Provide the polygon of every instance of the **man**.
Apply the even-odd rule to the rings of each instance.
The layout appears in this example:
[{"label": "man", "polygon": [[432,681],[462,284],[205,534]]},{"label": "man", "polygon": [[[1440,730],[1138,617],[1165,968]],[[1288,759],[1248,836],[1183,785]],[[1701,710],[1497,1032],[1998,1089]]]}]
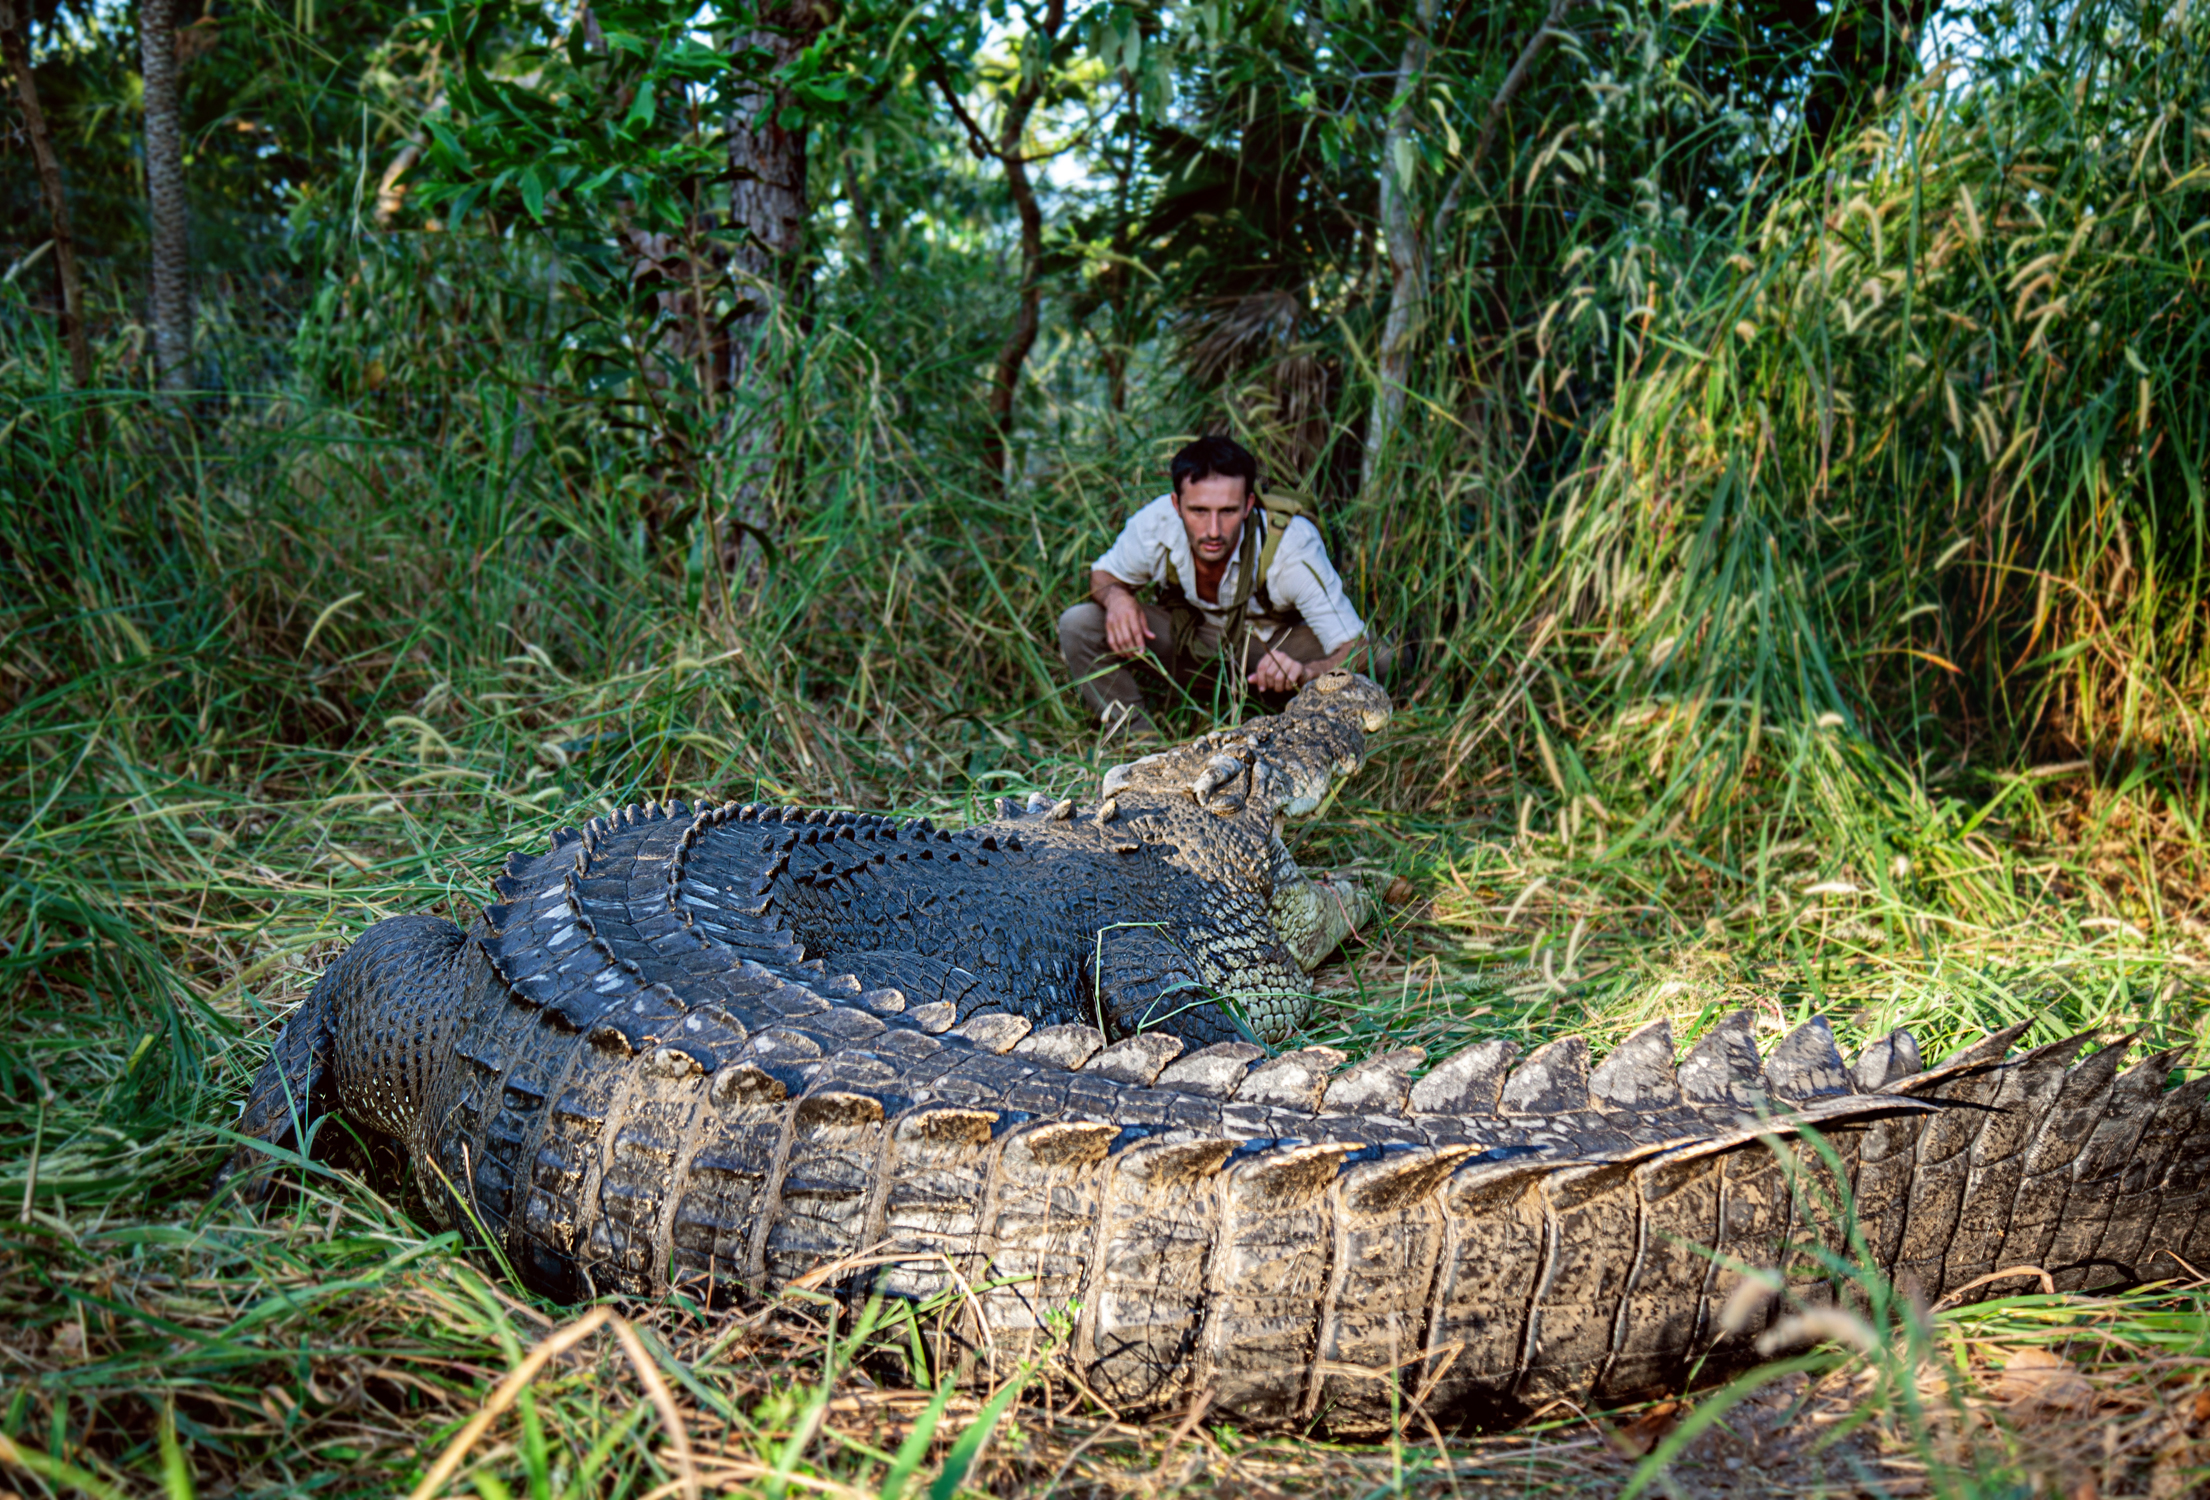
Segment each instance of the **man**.
[{"label": "man", "polygon": [[[1267,700],[1280,698],[1339,665],[1374,674],[1385,663],[1367,641],[1363,622],[1350,606],[1317,527],[1300,505],[1260,504],[1256,458],[1231,439],[1210,435],[1184,446],[1170,463],[1172,491],[1136,511],[1110,549],[1092,565],[1090,601],[1070,607],[1058,621],[1062,655],[1075,682],[1109,731],[1152,732],[1132,665],[1140,661],[1185,688],[1216,661],[1233,664],[1243,683]],[[1145,601],[1136,590],[1156,584],[1156,599]]]}]

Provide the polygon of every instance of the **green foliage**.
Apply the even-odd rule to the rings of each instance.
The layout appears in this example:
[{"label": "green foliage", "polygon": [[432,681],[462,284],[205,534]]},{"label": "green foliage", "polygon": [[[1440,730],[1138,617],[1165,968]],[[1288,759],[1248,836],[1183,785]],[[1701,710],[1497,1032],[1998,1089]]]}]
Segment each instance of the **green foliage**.
[{"label": "green foliage", "polygon": [[[182,7],[178,41],[186,165],[195,258],[200,273],[245,276],[289,271],[283,252],[295,214],[344,216],[360,207],[353,199],[365,153],[378,156],[412,125],[396,111],[405,87],[389,73],[393,31],[407,18],[407,4],[356,0],[333,7],[302,0],[281,10],[261,5]],[[35,76],[71,191],[73,224],[82,255],[121,266],[142,265],[147,235],[139,144],[139,41],[133,8],[71,2],[29,5]],[[13,261],[45,240],[46,213],[26,149],[17,147],[0,174],[0,254]],[[248,385],[267,378],[259,371],[241,378]],[[246,280],[238,295],[250,301],[252,282]]]},{"label": "green foliage", "polygon": [[723,47],[695,33],[696,7],[649,3],[594,6],[592,28],[572,24],[556,43],[551,37],[554,15],[498,5],[457,5],[427,19],[434,46],[453,57],[446,110],[423,121],[432,141],[420,203],[460,229],[474,212],[527,216],[584,252],[570,262],[605,275],[622,274],[602,243],[604,229],[618,221],[648,231],[680,229],[690,206],[684,189],[698,178],[716,175],[722,162],[700,118],[727,119],[748,80]]},{"label": "green foliage", "polygon": [[[1362,609],[1405,644],[1400,725],[1300,854],[1405,880],[1415,896],[1335,972],[1312,1038],[1354,1049],[1624,1033],[1662,1014],[1687,1034],[1742,1006],[1767,1036],[1823,1012],[1849,1042],[1911,1024],[1933,1052],[2006,1021],[2202,1044],[2203,825],[2205,333],[2205,22],[2116,4],[1969,12],[1987,39],[1945,71],[1898,78],[1862,16],[1624,4],[1574,10],[1473,175],[1461,174],[1537,7],[1442,13],[1408,148],[1424,213],[1465,183],[1446,231],[1406,421],[1372,485],[1353,492],[1385,285],[1373,229],[1376,175],[1412,6],[1087,8],[1051,57],[1015,43],[1018,11],[842,11],[791,68],[721,67],[742,17],[645,3],[592,10],[597,34],[527,7],[218,15],[222,46],[191,64],[215,264],[282,251],[281,333],[238,296],[208,296],[201,339],[226,389],[181,423],[132,399],[129,37],[40,22],[72,171],[109,268],[96,282],[104,396],[66,395],[31,267],[0,292],[0,730],[0,1198],[12,1223],[0,1307],[17,1360],[0,1434],[56,1485],[173,1488],[172,1450],[198,1486],[386,1493],[410,1483],[550,1322],[349,1181],[315,1173],[289,1213],[264,1222],[203,1198],[226,1121],[275,1024],[337,944],[380,915],[487,900],[485,874],[561,821],[649,795],[788,799],[967,817],[999,792],[1079,789],[1105,762],[1059,679],[1051,622],[1181,434],[1224,423],[1324,494],[1329,541]],[[989,1425],[907,1362],[907,1330],[841,1331],[803,1303],[759,1330],[664,1308],[651,1345],[731,1486],[951,1488],[950,1444]],[[1933,1317],[1867,1282],[1876,1353],[1809,1357],[1943,1494],[2074,1482],[2073,1459],[1973,1394],[2005,1350],[2053,1345],[2134,1412],[2161,1411],[2205,1336],[2200,1294],[2021,1300]],[[760,335],[788,382],[765,397],[698,380],[676,289],[636,274],[634,230],[720,276],[727,112],[771,83],[794,98],[811,146],[810,284]],[[1009,493],[972,480],[981,386],[1012,305],[1002,176],[970,158],[930,70],[987,113],[1023,65],[1058,79],[1033,133],[1053,241],[1045,329],[1025,379]],[[619,1355],[548,1367],[462,1471],[481,1494],[648,1493],[677,1477]],[[1215,1434],[1204,1463],[1276,1488],[1441,1493],[1463,1480],[1611,1491],[1635,1481],[1575,1426],[1535,1440],[1359,1451]],[[1194,1487],[1179,1450],[1029,1407],[967,1450],[967,1486]],[[731,533],[736,443],[772,418],[782,435],[756,554]],[[1769,1383],[1703,1405],[1668,1474],[1756,1416]],[[375,184],[419,127],[428,159],[391,228],[375,227]],[[2097,1468],[2149,1484],[2163,1459],[2096,1418]],[[258,157],[208,121],[281,121],[281,151]]]}]

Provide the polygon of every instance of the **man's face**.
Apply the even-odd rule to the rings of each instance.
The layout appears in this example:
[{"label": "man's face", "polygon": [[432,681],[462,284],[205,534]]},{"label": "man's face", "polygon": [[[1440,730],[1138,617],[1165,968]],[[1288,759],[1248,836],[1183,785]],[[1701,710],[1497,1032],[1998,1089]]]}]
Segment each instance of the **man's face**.
[{"label": "man's face", "polygon": [[1176,498],[1176,508],[1182,519],[1195,556],[1202,565],[1223,564],[1235,547],[1242,523],[1254,504],[1247,482],[1239,476],[1214,476],[1186,481]]}]

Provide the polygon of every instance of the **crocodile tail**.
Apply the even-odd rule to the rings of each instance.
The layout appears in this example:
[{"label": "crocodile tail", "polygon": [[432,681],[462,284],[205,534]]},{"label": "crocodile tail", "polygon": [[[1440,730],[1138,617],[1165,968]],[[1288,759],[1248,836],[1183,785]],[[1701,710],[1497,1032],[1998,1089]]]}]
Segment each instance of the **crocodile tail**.
[{"label": "crocodile tail", "polygon": [[[1790,1308],[1862,1304],[1878,1277],[1931,1299],[2036,1290],[2045,1269],[2061,1291],[2181,1275],[2210,1224],[2205,1188],[2209,1083],[2166,1089],[2175,1056],[2160,1053],[2121,1073],[2122,1044],[2073,1063],[2079,1040],[2008,1057],[2021,1027],[1999,1032],[1929,1070],[1900,1032],[1846,1065],[1823,1021],[1808,1022],[1761,1059],[1746,1016],[1731,1016],[1676,1066],[1663,1022],[1636,1033],[1595,1070],[1580,1038],[1543,1047],[1510,1068],[1509,1044],[1483,1044],[1407,1088],[1413,1053],[1389,1054],[1330,1077],[1320,1048],[1257,1065],[1223,1056],[1182,1064],[1234,1098],[1214,1125],[1152,1137],[1107,1121],[1048,1119],[1007,1129],[971,1107],[930,1105],[886,1125],[880,1219],[857,1216],[834,1253],[932,1252],[880,1275],[880,1288],[923,1298],[948,1291],[957,1265],[986,1333],[974,1353],[1050,1339],[1091,1389],[1126,1413],[1190,1405],[1248,1422],[1380,1431],[1418,1407],[1440,1422],[1491,1424],[1557,1406],[1624,1401],[1725,1377],[1786,1345]],[[785,1167],[817,1192],[818,1160],[849,1154],[855,1098],[818,1093],[792,1117]],[[787,1188],[780,1209],[815,1255],[820,1221]],[[1622,1140],[1611,1123],[1632,1112],[1682,1131]],[[1292,1122],[1244,1114],[1240,1106],[1273,1103],[1320,1111]],[[757,1235],[771,1283],[785,1226]]]}]

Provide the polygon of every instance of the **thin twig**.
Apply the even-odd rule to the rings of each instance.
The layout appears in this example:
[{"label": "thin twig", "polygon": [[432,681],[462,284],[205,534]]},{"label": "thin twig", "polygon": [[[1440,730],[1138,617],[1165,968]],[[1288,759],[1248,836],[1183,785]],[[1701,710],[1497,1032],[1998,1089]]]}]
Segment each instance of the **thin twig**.
[{"label": "thin twig", "polygon": [[1562,21],[1581,0],[1554,0],[1543,23],[1527,41],[1488,106],[1475,148],[1451,185],[1437,211],[1431,241],[1440,250],[1450,222],[1457,209],[1465,186],[1478,172],[1492,146],[1506,112],[1552,39],[1561,34]]}]

